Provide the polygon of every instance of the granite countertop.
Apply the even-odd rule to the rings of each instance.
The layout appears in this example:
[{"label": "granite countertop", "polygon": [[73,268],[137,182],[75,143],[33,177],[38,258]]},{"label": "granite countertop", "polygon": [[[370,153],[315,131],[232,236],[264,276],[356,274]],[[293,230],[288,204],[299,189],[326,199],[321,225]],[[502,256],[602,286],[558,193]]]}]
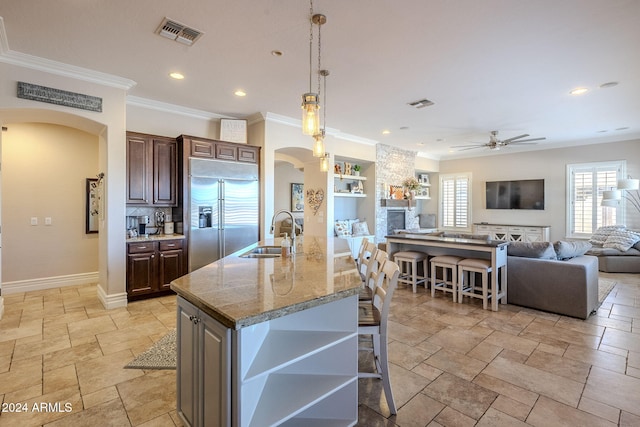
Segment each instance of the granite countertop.
[{"label": "granite countertop", "polygon": [[171,289],[215,319],[231,329],[242,328],[357,294],[362,282],[346,240],[335,238],[304,236],[301,250],[289,258],[241,258],[241,254],[257,246],[280,245],[281,239],[267,239],[194,271],[171,282]]},{"label": "granite countertop", "polygon": [[132,238],[127,238],[126,241],[128,243],[147,242],[151,241],[172,240],[179,239],[183,239],[186,237],[181,234],[158,234],[156,235],[148,235],[148,237],[141,236]]},{"label": "granite countertop", "polygon": [[386,236],[387,239],[396,240],[404,240],[409,243],[413,241],[416,242],[423,242],[450,243],[470,245],[489,247],[499,247],[508,245],[509,242],[497,240],[487,240],[475,239],[459,238],[436,236],[432,236],[421,234],[398,234],[396,235],[390,235]]}]

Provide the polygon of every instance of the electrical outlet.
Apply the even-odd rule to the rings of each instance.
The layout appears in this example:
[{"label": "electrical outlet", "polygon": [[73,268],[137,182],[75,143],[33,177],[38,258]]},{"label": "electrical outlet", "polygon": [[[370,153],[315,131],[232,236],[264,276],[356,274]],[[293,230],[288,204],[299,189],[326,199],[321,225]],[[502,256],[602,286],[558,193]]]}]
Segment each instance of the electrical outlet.
[{"label": "electrical outlet", "polygon": [[45,225],[50,226],[52,225],[52,218],[50,217],[45,217]]},{"label": "electrical outlet", "polygon": [[37,226],[38,224],[38,218],[36,217],[31,217],[30,224],[33,226]]}]

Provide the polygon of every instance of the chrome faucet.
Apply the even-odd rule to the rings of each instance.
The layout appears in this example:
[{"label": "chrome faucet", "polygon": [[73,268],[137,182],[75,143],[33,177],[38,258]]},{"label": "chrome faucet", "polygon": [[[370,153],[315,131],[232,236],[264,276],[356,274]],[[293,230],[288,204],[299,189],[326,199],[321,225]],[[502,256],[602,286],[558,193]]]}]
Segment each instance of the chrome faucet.
[{"label": "chrome faucet", "polygon": [[280,214],[287,214],[291,218],[292,226],[292,238],[291,253],[296,253],[296,230],[297,224],[296,224],[294,215],[290,211],[283,209],[281,209],[274,214],[272,218],[271,228],[270,229],[270,233],[273,234],[275,230],[275,222],[277,218]]}]

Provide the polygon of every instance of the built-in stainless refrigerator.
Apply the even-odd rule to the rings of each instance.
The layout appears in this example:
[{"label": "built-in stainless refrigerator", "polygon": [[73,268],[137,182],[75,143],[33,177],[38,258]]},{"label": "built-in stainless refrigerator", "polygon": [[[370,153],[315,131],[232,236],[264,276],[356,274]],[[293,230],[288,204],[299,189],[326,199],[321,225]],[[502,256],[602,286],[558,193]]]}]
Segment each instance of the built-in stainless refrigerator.
[{"label": "built-in stainless refrigerator", "polygon": [[193,271],[258,241],[259,209],[259,193],[258,166],[254,164],[246,164],[216,160],[191,159],[189,176],[190,182],[190,198],[189,271]]}]

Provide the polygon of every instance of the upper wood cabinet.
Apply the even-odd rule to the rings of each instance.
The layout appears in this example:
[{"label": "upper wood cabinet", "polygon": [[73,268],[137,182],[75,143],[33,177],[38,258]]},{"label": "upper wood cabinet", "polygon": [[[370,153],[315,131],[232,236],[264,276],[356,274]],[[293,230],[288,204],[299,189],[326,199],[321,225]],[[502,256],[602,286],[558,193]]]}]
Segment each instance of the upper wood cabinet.
[{"label": "upper wood cabinet", "polygon": [[184,150],[192,157],[215,159],[253,163],[258,163],[259,159],[259,147],[243,144],[227,142],[182,135],[177,139],[184,144]]},{"label": "upper wood cabinet", "polygon": [[177,206],[177,165],[178,157],[176,140],[171,138],[127,132],[127,204],[138,206],[159,206],[170,207]]}]

